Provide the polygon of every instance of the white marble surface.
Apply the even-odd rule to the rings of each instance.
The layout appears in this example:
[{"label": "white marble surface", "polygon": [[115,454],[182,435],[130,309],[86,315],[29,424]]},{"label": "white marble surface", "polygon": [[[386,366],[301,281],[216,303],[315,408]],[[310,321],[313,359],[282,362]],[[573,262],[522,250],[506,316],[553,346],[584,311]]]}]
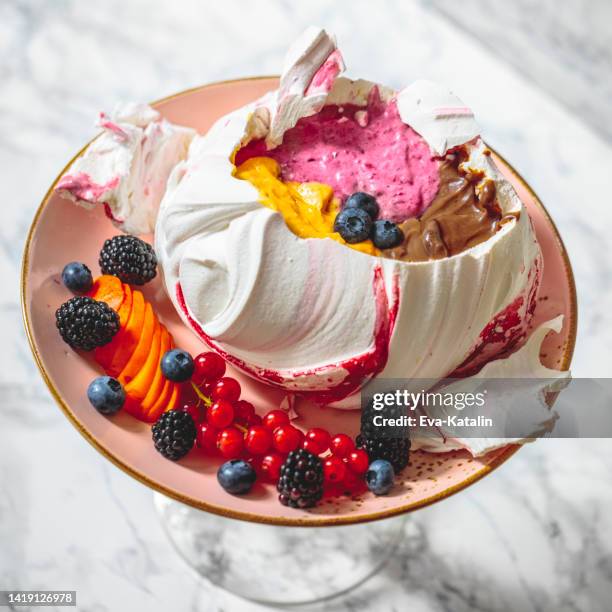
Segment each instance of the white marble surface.
[{"label": "white marble surface", "polygon": [[612,4],[607,0],[515,0],[511,2],[492,2],[488,0],[462,0],[456,3],[445,0],[431,0],[431,4],[450,20],[473,34],[494,53],[504,58],[522,74],[552,94],[590,125],[598,129],[612,143],[612,107],[609,102],[612,97],[612,37],[609,32],[612,19]]},{"label": "white marble surface", "polygon": [[[574,369],[577,376],[609,376],[612,368],[612,263],[609,242],[612,147],[550,97],[485,50],[479,43],[427,9],[426,2],[366,2],[286,2],[118,1],[103,2],[4,0],[0,5],[0,160],[2,191],[0,327],[3,340],[0,363],[0,588],[76,588],[81,610],[259,610],[202,582],[173,552],[154,514],[150,491],[121,473],[89,447],[57,410],[37,374],[22,329],[18,295],[21,248],[35,208],[61,167],[92,134],[93,116],[120,98],[150,100],[211,80],[278,72],[285,45],[307,24],[318,23],[338,33],[351,73],[399,86],[420,75],[449,83],[476,111],[488,140],[522,172],[548,206],[567,244],[578,282],[580,322]],[[323,606],[330,610],[606,610],[612,593],[612,488],[612,440],[556,440],[532,444],[488,478],[459,495],[411,515],[400,552],[383,573],[347,597]]]}]

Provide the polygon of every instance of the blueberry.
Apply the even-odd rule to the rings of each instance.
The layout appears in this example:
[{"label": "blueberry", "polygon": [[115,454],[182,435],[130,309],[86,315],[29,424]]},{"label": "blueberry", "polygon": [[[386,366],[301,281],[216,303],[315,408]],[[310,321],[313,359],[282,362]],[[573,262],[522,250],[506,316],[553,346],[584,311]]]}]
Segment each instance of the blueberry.
[{"label": "blueberry", "polygon": [[370,464],[365,477],[368,488],[376,495],[385,495],[389,493],[393,486],[395,477],[394,470],[390,462],[383,459],[377,459]]},{"label": "blueberry", "polygon": [[175,382],[182,382],[191,378],[194,370],[194,362],[190,354],[183,350],[179,349],[173,349],[165,353],[161,361],[161,369],[164,376],[168,379]]},{"label": "blueberry", "polygon": [[65,286],[71,291],[76,294],[83,294],[87,292],[91,289],[93,282],[92,274],[88,267],[84,264],[79,262],[71,262],[66,265],[62,272],[62,280]]},{"label": "blueberry", "polygon": [[121,409],[125,401],[126,397],[124,388],[118,380],[109,376],[100,376],[93,380],[90,384],[87,391],[87,395],[90,402],[99,412],[105,415],[110,415],[114,414]]},{"label": "blueberry", "polygon": [[364,192],[355,192],[347,198],[344,204],[344,208],[358,208],[363,210],[369,215],[372,220],[376,219],[379,213],[379,206],[376,199],[371,195]]},{"label": "blueberry", "polygon": [[233,459],[222,464],[218,470],[217,475],[218,482],[226,492],[233,494],[243,494],[250,491],[256,479],[256,472],[250,464],[243,460],[237,459]]},{"label": "blueberry", "polygon": [[352,207],[354,208],[346,208],[339,212],[335,220],[334,227],[334,231],[338,232],[347,243],[358,243],[368,239],[372,228],[372,220],[368,213],[361,209]]},{"label": "blueberry", "polygon": [[371,238],[375,246],[380,249],[387,249],[399,246],[404,240],[404,235],[400,228],[393,222],[386,220],[376,220],[373,225]]}]

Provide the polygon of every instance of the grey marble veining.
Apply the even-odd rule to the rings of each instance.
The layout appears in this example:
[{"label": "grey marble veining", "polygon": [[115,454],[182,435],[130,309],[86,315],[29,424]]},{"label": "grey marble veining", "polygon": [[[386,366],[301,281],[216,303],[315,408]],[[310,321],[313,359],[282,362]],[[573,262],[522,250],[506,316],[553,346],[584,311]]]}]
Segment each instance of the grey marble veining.
[{"label": "grey marble veining", "polygon": [[508,61],[519,71],[560,100],[581,117],[595,130],[612,142],[612,36],[610,26],[612,19],[612,4],[607,0],[514,0],[510,2],[491,2],[487,0],[463,0],[457,3],[444,0],[432,0],[432,5],[451,20],[476,36],[493,52]]},{"label": "grey marble veining", "polygon": [[[33,213],[52,180],[67,161],[94,132],[92,124],[98,110],[111,108],[118,99],[150,100],[215,79],[278,72],[285,47],[304,26],[317,22],[338,34],[351,73],[397,86],[421,76],[447,83],[474,108],[487,139],[523,173],[550,210],[566,242],[576,273],[580,303],[579,339],[573,368],[576,376],[609,376],[612,368],[612,263],[609,246],[612,147],[556,101],[422,2],[396,0],[374,3],[356,0],[348,4],[314,0],[302,3],[259,1],[255,3],[142,0],[89,3],[72,0],[6,0],[0,4],[0,162],[3,198],[0,231],[0,328],[4,345],[0,355],[0,588],[76,588],[81,610],[261,610],[202,582],[173,551],[154,512],[150,491],[124,475],[90,448],[55,407],[38,376],[23,334],[18,299],[20,253]],[[497,472],[466,491],[410,516],[399,551],[382,573],[346,597],[321,607],[332,611],[365,610],[606,610],[612,593],[611,441],[544,440],[525,448]]]}]

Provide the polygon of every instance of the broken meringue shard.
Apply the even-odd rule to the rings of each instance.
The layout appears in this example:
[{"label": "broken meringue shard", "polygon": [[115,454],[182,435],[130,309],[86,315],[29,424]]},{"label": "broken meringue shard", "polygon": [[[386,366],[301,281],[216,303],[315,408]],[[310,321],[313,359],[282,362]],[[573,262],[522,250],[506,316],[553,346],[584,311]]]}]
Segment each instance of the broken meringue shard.
[{"label": "broken meringue shard", "polygon": [[[168,294],[186,324],[229,361],[260,380],[337,406],[356,407],[355,393],[374,377],[437,379],[478,370],[484,363],[523,342],[534,307],[542,266],[540,250],[527,213],[511,185],[503,178],[481,139],[471,111],[445,88],[421,80],[398,93],[380,85],[338,76],[345,66],[334,39],[320,28],[309,28],[288,53],[279,89],[219,120],[205,136],[194,137],[187,156],[171,173],[156,225],[156,248]],[[351,191],[375,195],[381,216],[401,228],[404,242],[390,249],[378,248],[371,239],[349,245],[333,224]]]},{"label": "broken meringue shard", "polygon": [[103,205],[107,215],[120,230],[133,234],[147,234],[154,230],[159,204],[165,191],[167,178],[174,166],[186,156],[188,146],[196,132],[192,129],[175,125],[161,118],[160,114],[148,105],[130,103],[117,106],[111,116],[101,113],[97,124],[103,131],[74,162],[56,186],[56,191],[89,209],[95,205]]}]

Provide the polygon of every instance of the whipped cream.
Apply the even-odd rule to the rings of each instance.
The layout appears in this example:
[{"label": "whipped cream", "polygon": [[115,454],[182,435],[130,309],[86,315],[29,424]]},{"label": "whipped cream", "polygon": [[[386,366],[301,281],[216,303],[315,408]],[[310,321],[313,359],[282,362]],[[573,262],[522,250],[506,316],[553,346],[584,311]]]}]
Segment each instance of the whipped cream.
[{"label": "whipped cream", "polygon": [[185,158],[189,144],[196,133],[190,128],[175,125],[161,118],[160,114],[148,105],[130,103],[117,106],[110,116],[100,113],[97,125],[104,130],[72,165],[56,186],[57,192],[88,208],[98,204],[104,205],[107,214],[118,228],[131,234],[144,234],[152,232],[155,226],[159,204],[165,191],[168,175],[177,162]]},{"label": "whipped cream", "polygon": [[[426,119],[440,115],[442,107],[464,107],[455,99],[419,81],[397,96],[402,120],[414,115],[415,128],[435,151],[444,152],[450,147],[465,143],[470,166],[495,182],[500,208],[515,217],[488,240],[451,257],[432,261],[406,262],[369,256],[328,239],[301,239],[292,234],[279,214],[259,204],[257,191],[248,183],[232,177],[232,157],[237,148],[254,138],[266,138],[269,147],[281,141],[285,131],[326,104],[365,104],[374,83],[337,77],[340,67],[334,39],[321,30],[309,30],[288,55],[279,90],[219,120],[207,135],[194,139],[187,157],[172,172],[156,226],[156,245],[168,293],[185,323],[228,360],[260,380],[342,407],[357,407],[357,391],[374,376],[439,379],[470,362],[471,356],[482,351],[483,333],[489,323],[515,304],[521,304],[519,321],[505,325],[497,350],[524,331],[541,272],[541,254],[528,216],[513,188],[500,174],[480,138],[472,118],[462,112],[451,120]],[[382,99],[390,99],[395,93],[379,85]],[[317,72],[325,69],[313,91],[309,89]]]},{"label": "whipped cream", "polygon": [[[549,332],[560,333],[564,318],[560,316],[539,325],[532,333],[525,345],[507,358],[490,361],[475,375],[442,387],[439,391],[455,394],[468,389],[471,393],[479,392],[478,381],[482,379],[482,392],[491,390],[490,381],[513,379],[521,379],[520,386],[512,393],[499,393],[490,398],[488,417],[494,417],[497,422],[507,422],[500,419],[510,419],[512,414],[518,410],[528,411],[532,429],[529,434],[519,438],[452,438],[443,428],[436,431],[427,431],[417,426],[411,430],[412,450],[422,449],[431,452],[443,452],[463,448],[468,449],[473,456],[481,456],[509,444],[522,444],[532,441],[543,433],[552,430],[558,416],[546,400],[546,393],[559,392],[570,382],[570,372],[551,369],[544,366],[540,359],[541,344]],[[443,420],[455,410],[452,406],[448,408],[438,406],[434,408],[427,408],[426,412],[429,417]],[[529,430],[523,414],[521,426]]]}]

